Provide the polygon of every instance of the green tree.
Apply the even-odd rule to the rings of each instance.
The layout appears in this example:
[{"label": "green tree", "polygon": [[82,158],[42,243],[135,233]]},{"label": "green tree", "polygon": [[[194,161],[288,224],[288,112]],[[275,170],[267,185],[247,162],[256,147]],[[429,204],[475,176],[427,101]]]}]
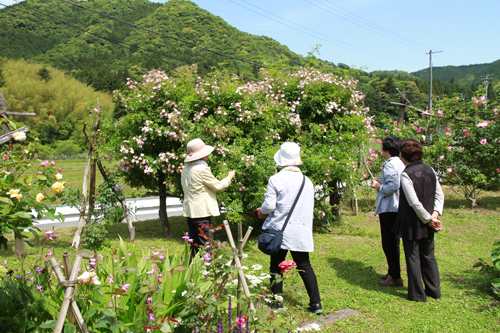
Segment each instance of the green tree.
[{"label": "green tree", "polygon": [[51,76],[49,71],[44,65],[37,73],[40,77],[42,79],[47,83],[51,78]]}]

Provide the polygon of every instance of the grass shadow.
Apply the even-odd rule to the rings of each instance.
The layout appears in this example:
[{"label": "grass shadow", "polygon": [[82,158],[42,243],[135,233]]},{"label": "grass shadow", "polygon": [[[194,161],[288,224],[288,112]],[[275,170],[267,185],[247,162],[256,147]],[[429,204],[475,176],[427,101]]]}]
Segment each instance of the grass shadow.
[{"label": "grass shadow", "polygon": [[335,271],[337,276],[338,277],[344,280],[351,285],[359,287],[368,291],[372,291],[385,293],[402,297],[407,293],[407,288],[395,288],[379,286],[377,281],[380,281],[380,274],[371,266],[366,265],[362,262],[351,259],[345,260],[333,257],[329,257],[328,262]]},{"label": "grass shadow", "polygon": [[465,295],[475,297],[482,298],[486,295],[492,296],[490,302],[486,305],[477,305],[480,311],[489,311],[491,307],[500,307],[500,300],[496,298],[492,288],[491,281],[488,275],[482,274],[477,270],[467,270],[457,273],[449,273],[441,274],[441,282],[445,281],[450,283],[453,289],[463,292]]}]

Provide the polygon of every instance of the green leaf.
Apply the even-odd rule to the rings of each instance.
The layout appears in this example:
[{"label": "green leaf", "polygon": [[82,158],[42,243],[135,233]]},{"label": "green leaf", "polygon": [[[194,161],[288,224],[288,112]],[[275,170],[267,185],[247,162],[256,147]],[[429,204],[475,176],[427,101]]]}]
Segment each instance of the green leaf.
[{"label": "green leaf", "polygon": [[8,198],[4,197],[0,197],[0,202],[6,203],[7,204],[11,206],[13,205],[12,201]]},{"label": "green leaf", "polygon": [[172,269],[175,271],[183,271],[188,269],[188,267],[184,265],[179,265],[175,267]]},{"label": "green leaf", "polygon": [[26,212],[22,211],[15,213],[14,216],[27,219],[32,219],[33,217],[32,215]]},{"label": "green leaf", "polygon": [[75,333],[76,331],[76,327],[73,325],[69,323],[65,323],[64,329],[64,333]]},{"label": "green leaf", "polygon": [[91,308],[89,309],[91,310],[86,311],[83,315],[84,320],[86,321],[90,318],[95,314],[96,314],[97,310],[93,307]]},{"label": "green leaf", "polygon": [[102,313],[107,316],[112,317],[116,317],[116,312],[114,310],[107,308],[103,310]]},{"label": "green leaf", "polygon": [[55,328],[55,326],[57,321],[55,320],[49,320],[43,323],[38,327],[42,328]]},{"label": "green leaf", "polygon": [[43,181],[47,180],[47,177],[43,175],[37,175],[36,178]]}]

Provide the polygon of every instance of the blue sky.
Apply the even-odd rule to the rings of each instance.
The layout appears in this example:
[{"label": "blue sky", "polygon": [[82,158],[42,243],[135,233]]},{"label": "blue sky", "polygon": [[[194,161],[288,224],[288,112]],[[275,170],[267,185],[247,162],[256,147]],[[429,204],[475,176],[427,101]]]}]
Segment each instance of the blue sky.
[{"label": "blue sky", "polygon": [[[256,35],[265,35],[289,47],[291,51],[304,55],[311,51],[311,47],[321,43],[319,58],[338,64],[342,63],[369,71],[380,70],[402,70],[410,72],[429,67],[429,50],[444,52],[433,54],[433,66],[456,66],[491,62],[500,59],[500,43],[498,43],[498,13],[500,13],[500,0],[481,0],[476,2],[460,0],[289,0],[192,0],[198,5],[242,31]],[[14,0],[2,0],[1,3],[12,4]]]}]

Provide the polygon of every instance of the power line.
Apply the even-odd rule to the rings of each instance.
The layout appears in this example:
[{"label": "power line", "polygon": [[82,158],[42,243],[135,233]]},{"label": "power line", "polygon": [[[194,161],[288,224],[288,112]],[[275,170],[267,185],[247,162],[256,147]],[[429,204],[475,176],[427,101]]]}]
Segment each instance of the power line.
[{"label": "power line", "polygon": [[[339,9],[342,11],[346,12],[347,14],[355,19],[358,19],[364,23],[372,26],[377,29],[390,34],[398,38],[404,39],[410,42],[423,47],[429,47],[429,45],[424,44],[418,41],[414,40],[402,35],[385,28],[377,24],[363,18],[337,5],[327,0],[323,0],[330,5],[327,5],[329,7],[334,7]],[[320,1],[316,0],[315,1],[322,3]]]},{"label": "power line", "polygon": [[[305,34],[332,44],[349,49],[353,51],[361,53],[370,56],[374,56],[380,58],[392,60],[404,63],[413,64],[421,64],[418,62],[405,60],[400,58],[393,57],[372,51],[363,48],[341,41],[319,32],[315,31],[291,21],[281,17],[244,0],[239,0],[258,9],[264,12],[274,16],[284,21],[292,24],[316,34],[314,35],[298,28],[282,22],[276,20],[266,15],[245,6],[232,0],[227,0],[239,6],[271,20],[275,22],[283,25]],[[316,36],[319,35],[326,38]],[[338,43],[342,44],[344,45],[339,45]],[[328,38],[329,40],[324,39]]]},{"label": "power line", "polygon": [[[395,39],[390,37],[374,31],[369,28],[368,28],[357,22],[351,20],[347,18],[341,16],[332,11],[327,8],[326,9],[318,5],[307,0],[303,0],[306,2],[325,11],[330,13],[331,14],[347,21],[362,28],[366,29],[372,32],[376,33],[394,41],[396,41],[410,47],[415,48],[419,50],[421,50],[421,48],[417,48],[416,46],[410,45],[404,42],[399,40],[395,40]],[[322,2],[321,5],[325,6]]]},{"label": "power line", "polygon": [[168,38],[184,43],[215,54],[233,59],[239,61],[247,63],[258,67],[262,67],[267,68],[267,67],[261,64],[256,63],[237,57],[229,55],[220,51],[213,50],[205,47],[200,46],[192,42],[188,41],[172,36],[164,34],[154,30],[143,27],[138,25],[118,18],[102,12],[97,11],[87,7],[65,0],[61,0],[61,1],[69,4],[86,10],[95,13],[99,15],[134,27],[140,29],[162,36]]}]

